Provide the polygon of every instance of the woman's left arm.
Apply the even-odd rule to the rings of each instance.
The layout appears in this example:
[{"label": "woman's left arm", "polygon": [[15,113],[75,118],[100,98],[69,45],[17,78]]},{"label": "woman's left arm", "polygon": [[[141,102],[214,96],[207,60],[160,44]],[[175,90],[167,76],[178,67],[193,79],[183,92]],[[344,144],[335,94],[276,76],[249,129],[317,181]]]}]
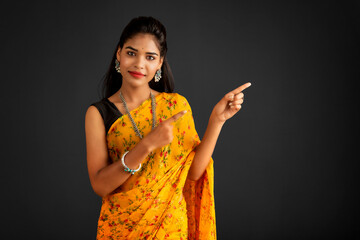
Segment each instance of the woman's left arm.
[{"label": "woman's left arm", "polygon": [[244,95],[242,91],[251,86],[251,83],[247,83],[226,94],[215,106],[213,110],[209,119],[208,125],[203,138],[200,143],[196,148],[196,150],[194,158],[188,174],[188,178],[193,181],[198,180],[202,176],[206,169],[209,163],[217,141],[223,125],[226,121],[233,116],[240,110]]}]

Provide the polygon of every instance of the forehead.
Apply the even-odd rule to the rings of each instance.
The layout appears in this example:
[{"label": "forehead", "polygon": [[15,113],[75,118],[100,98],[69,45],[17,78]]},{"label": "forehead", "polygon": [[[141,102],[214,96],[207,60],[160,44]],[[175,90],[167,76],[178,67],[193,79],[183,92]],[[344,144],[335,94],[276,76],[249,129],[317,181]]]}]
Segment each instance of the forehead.
[{"label": "forehead", "polygon": [[147,34],[139,33],[128,39],[124,44],[124,48],[128,46],[130,46],[138,50],[138,51],[155,52],[159,52],[159,49],[156,43],[156,39],[153,35],[149,34]]}]

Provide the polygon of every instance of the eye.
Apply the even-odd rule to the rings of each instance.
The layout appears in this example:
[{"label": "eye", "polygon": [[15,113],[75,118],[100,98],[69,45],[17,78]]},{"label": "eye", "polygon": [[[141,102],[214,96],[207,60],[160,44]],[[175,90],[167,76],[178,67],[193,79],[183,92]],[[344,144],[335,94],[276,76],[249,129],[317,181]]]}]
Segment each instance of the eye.
[{"label": "eye", "polygon": [[134,56],[136,54],[134,52],[128,51],[127,54],[131,56]]},{"label": "eye", "polygon": [[156,59],[152,56],[148,56],[148,59],[150,60],[154,60]]}]

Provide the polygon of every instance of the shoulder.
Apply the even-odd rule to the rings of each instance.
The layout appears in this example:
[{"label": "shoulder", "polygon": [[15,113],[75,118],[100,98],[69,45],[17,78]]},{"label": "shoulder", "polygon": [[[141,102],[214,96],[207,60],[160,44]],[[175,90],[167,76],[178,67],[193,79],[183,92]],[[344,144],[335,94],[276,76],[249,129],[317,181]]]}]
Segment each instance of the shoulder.
[{"label": "shoulder", "polygon": [[185,96],[182,95],[178,93],[164,93],[164,94],[163,98],[172,105],[173,103],[174,107],[178,107],[185,110],[191,111],[191,108],[189,103]]},{"label": "shoulder", "polygon": [[163,96],[166,99],[178,100],[187,101],[187,99],[185,98],[186,97],[178,93],[165,93],[164,91]]},{"label": "shoulder", "polygon": [[99,119],[99,117],[102,118],[104,106],[105,104],[105,99],[102,99],[96,102],[91,103],[89,107],[88,107],[85,115],[86,119]]},{"label": "shoulder", "polygon": [[88,110],[92,111],[96,111],[97,108],[97,112],[100,113],[103,118],[104,118],[104,114],[105,116],[107,112],[110,111],[111,107],[111,102],[106,98],[104,98],[96,102],[94,102],[89,106]]},{"label": "shoulder", "polygon": [[105,104],[106,103],[105,99],[106,100],[105,98],[102,99],[95,102],[91,103],[88,109],[93,108],[92,106],[97,107],[95,108],[99,108]]},{"label": "shoulder", "polygon": [[182,95],[178,93],[165,93],[164,91],[163,96],[163,98],[167,100],[176,101],[176,103],[185,104],[185,105],[189,103],[188,102],[185,96]]}]

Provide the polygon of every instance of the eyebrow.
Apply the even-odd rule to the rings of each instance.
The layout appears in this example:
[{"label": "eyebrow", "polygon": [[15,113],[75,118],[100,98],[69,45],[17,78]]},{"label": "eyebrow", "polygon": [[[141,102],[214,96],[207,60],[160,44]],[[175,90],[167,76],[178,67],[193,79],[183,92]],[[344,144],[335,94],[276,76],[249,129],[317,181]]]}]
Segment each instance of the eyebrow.
[{"label": "eyebrow", "polygon": [[[130,46],[127,46],[126,49],[130,49],[134,51],[138,52],[138,50]],[[158,54],[154,52],[146,52],[146,54],[154,55],[158,56]]]}]

